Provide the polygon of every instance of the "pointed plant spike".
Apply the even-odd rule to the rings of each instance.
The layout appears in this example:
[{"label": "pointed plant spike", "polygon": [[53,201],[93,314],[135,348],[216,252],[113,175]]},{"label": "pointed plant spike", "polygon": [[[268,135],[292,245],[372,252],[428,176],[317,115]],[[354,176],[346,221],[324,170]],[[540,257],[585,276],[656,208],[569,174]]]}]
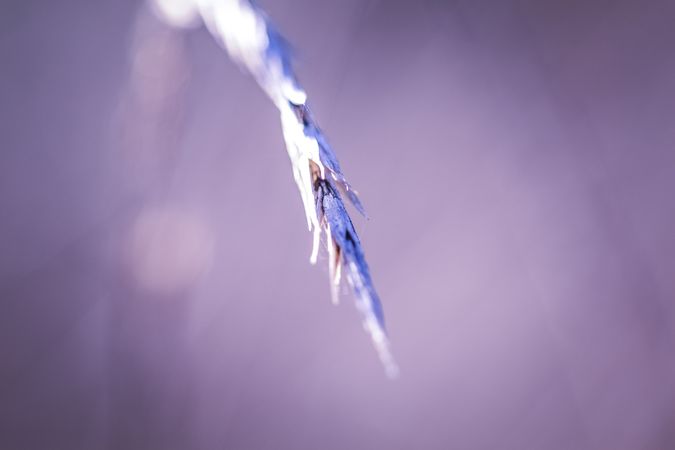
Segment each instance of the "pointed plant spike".
[{"label": "pointed plant spike", "polygon": [[399,373],[392,355],[385,327],[382,306],[374,287],[360,242],[339,192],[343,193],[361,214],[366,214],[356,192],[347,181],[334,152],[312,115],[307,105],[307,96],[293,72],[291,46],[272,24],[265,13],[249,0],[193,0],[208,30],[238,64],[252,75],[279,110],[284,140],[293,170],[293,175],[304,206],[308,229],[314,234],[310,262],[317,262],[321,232],[325,233],[328,252],[329,274],[332,298],[336,303],[342,269],[355,297],[356,305],[362,317],[364,328],[370,335],[377,352],[388,376],[393,377]]},{"label": "pointed plant spike", "polygon": [[398,368],[392,355],[386,331],[383,310],[379,297],[374,287],[360,242],[339,194],[329,180],[317,180],[316,184],[318,213],[322,223],[330,232],[329,236],[339,250],[339,258],[347,270],[347,278],[355,294],[357,308],[362,315],[364,328],[369,333],[388,376],[393,377],[398,376]]}]

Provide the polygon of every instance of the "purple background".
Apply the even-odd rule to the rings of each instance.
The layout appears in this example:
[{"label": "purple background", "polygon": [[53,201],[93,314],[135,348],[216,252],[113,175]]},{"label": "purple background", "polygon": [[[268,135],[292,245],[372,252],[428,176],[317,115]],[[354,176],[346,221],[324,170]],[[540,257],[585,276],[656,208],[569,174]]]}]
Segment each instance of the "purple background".
[{"label": "purple background", "polygon": [[355,218],[383,303],[402,378],[387,381],[348,295],[337,308],[330,305],[325,252],[316,268],[308,264],[311,242],[282,139],[276,111],[251,79],[241,74],[203,28],[179,33],[162,27],[137,1],[3,1],[0,7],[0,449],[675,449],[675,34],[673,1],[451,1],[260,1],[298,50],[298,70],[319,120],[372,219]]}]

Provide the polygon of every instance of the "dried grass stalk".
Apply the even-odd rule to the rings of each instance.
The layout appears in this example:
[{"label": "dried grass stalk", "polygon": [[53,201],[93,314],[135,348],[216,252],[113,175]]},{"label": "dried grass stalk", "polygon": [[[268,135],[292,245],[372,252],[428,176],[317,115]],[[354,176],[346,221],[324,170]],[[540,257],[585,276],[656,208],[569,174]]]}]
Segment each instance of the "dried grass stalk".
[{"label": "dried grass stalk", "polygon": [[[362,316],[364,328],[370,335],[387,374],[394,378],[399,372],[393,358],[385,328],[382,306],[372,281],[361,244],[344,203],[343,196],[349,199],[359,212],[365,213],[356,193],[347,181],[334,153],[307,106],[307,95],[292,71],[292,58],[289,44],[274,27],[264,12],[248,0],[181,0],[190,2],[213,36],[239,65],[253,76],[279,110],[284,140],[293,168],[293,174],[303,202],[308,228],[313,234],[313,244],[310,261],[316,264],[322,233],[327,247],[332,300],[337,303],[342,270],[356,297],[356,305]],[[155,0],[159,5],[163,0]]]}]

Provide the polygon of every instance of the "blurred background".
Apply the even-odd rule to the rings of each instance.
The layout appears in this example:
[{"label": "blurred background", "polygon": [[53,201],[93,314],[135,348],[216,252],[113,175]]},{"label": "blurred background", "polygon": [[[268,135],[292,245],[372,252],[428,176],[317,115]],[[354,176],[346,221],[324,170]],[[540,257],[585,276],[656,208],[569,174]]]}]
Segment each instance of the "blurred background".
[{"label": "blurred background", "polygon": [[384,307],[401,378],[387,381],[347,291],[339,308],[330,304],[325,251],[316,267],[308,263],[311,241],[283,142],[277,112],[251,78],[241,73],[203,27],[170,28],[139,0],[50,2],[3,0],[0,9],[0,449],[675,449],[675,35],[673,1],[467,1],[260,0],[261,4],[297,49],[299,77],[351,183],[358,189],[371,219],[354,216]]}]

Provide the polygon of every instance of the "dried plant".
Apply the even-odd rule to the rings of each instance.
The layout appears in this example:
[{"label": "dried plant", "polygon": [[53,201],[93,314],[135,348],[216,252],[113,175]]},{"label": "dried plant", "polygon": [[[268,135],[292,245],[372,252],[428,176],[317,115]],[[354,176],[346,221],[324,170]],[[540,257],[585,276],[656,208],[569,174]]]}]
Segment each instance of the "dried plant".
[{"label": "dried plant", "polygon": [[[359,212],[365,213],[356,193],[347,181],[333,151],[307,105],[307,96],[292,70],[292,57],[289,44],[275,28],[262,10],[248,0],[183,0],[184,5],[190,2],[196,14],[200,16],[210,32],[236,62],[253,76],[279,110],[284,140],[292,164],[294,178],[302,198],[309,230],[313,233],[313,244],[310,260],[312,264],[316,264],[322,232],[327,248],[332,299],[335,304],[338,300],[338,290],[343,270],[356,298],[356,305],[362,316],[364,327],[370,335],[387,374],[391,377],[398,375],[398,368],[392,356],[386,331],[381,303],[372,281],[361,244],[344,203],[343,196],[349,199]],[[154,0],[160,6],[167,1]]]}]

